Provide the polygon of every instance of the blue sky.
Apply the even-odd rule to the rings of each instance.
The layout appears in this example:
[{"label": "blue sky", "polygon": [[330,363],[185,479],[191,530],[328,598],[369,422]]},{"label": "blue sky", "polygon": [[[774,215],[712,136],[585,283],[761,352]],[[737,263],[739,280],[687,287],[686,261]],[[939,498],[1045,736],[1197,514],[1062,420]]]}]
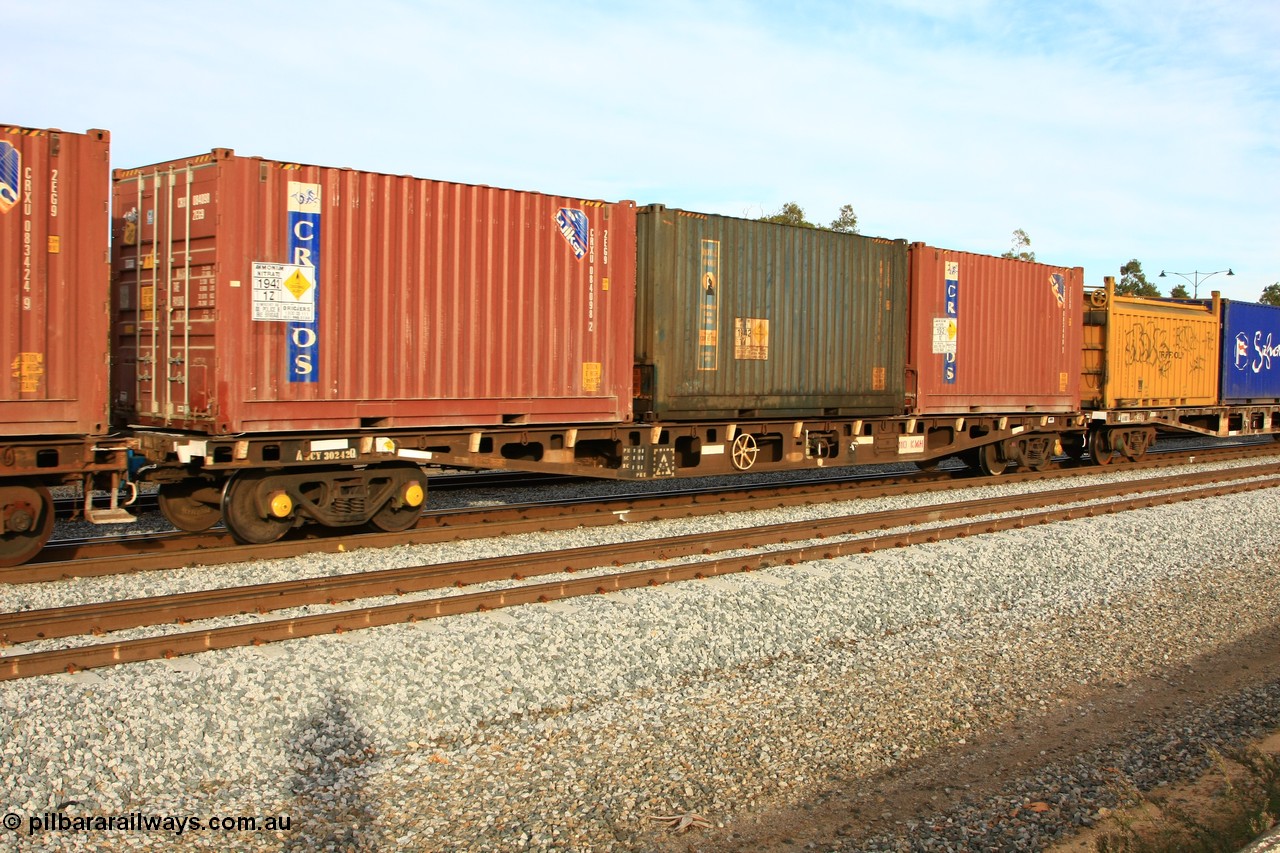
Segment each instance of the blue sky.
[{"label": "blue sky", "polygon": [[39,127],[110,129],[115,166],[133,167],[224,147],[249,155],[595,198],[622,199],[753,218],[796,200],[813,221],[827,222],[852,203],[864,233],[995,255],[1009,248],[1012,230],[1024,228],[1040,261],[1084,267],[1092,285],[1133,257],[1165,292],[1178,278],[1156,279],[1160,270],[1208,272],[1232,267],[1200,288],[1252,300],[1280,274],[1280,3],[1165,0],[1101,3],[862,0],[843,2],[444,2],[399,0],[184,3],[8,0],[3,122]]}]

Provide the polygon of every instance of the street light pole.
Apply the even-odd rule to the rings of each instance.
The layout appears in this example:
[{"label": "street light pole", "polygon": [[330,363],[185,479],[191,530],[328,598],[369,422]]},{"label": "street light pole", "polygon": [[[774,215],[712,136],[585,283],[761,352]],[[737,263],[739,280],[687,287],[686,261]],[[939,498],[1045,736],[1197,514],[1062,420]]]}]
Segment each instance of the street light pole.
[{"label": "street light pole", "polygon": [[[1225,272],[1229,276],[1234,276],[1232,269],[1228,269],[1205,273],[1200,273],[1198,270],[1191,273],[1181,273],[1168,270],[1168,274],[1176,275],[1193,284],[1193,298],[1198,299],[1198,286],[1200,282],[1205,280],[1214,275]],[[1166,271],[1162,270],[1158,277],[1166,277]]]}]

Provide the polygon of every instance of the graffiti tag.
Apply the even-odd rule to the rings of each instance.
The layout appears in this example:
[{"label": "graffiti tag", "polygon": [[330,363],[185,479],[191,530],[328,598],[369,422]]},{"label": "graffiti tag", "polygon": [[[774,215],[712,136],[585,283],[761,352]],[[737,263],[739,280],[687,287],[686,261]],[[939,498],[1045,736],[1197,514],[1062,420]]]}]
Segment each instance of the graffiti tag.
[{"label": "graffiti tag", "polygon": [[1136,322],[1125,332],[1124,354],[1127,365],[1145,364],[1154,367],[1162,377],[1166,374],[1175,361],[1185,361],[1190,372],[1203,371],[1207,363],[1204,353],[1208,347],[1209,339],[1197,337],[1197,330],[1191,325],[1175,327],[1171,335],[1168,328],[1151,322]]}]

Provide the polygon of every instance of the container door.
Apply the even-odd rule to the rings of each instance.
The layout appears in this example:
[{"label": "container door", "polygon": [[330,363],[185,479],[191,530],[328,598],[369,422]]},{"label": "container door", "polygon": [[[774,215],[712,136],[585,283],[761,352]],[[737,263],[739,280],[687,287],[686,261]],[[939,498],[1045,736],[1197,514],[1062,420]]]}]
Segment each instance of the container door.
[{"label": "container door", "polygon": [[120,392],[143,421],[178,426],[209,416],[212,402],[207,390],[209,357],[213,335],[215,166],[209,163],[116,175],[116,203],[123,212],[121,231],[117,236],[119,350],[126,367]]}]

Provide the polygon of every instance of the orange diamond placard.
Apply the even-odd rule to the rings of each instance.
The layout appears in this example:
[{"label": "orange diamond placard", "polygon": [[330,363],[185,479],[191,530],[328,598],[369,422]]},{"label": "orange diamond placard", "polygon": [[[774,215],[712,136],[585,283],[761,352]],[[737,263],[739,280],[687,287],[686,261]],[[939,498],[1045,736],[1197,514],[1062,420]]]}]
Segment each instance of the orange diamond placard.
[{"label": "orange diamond placard", "polygon": [[295,298],[300,300],[303,294],[312,286],[312,282],[305,277],[300,269],[295,269],[292,274],[284,282],[284,286]]}]

